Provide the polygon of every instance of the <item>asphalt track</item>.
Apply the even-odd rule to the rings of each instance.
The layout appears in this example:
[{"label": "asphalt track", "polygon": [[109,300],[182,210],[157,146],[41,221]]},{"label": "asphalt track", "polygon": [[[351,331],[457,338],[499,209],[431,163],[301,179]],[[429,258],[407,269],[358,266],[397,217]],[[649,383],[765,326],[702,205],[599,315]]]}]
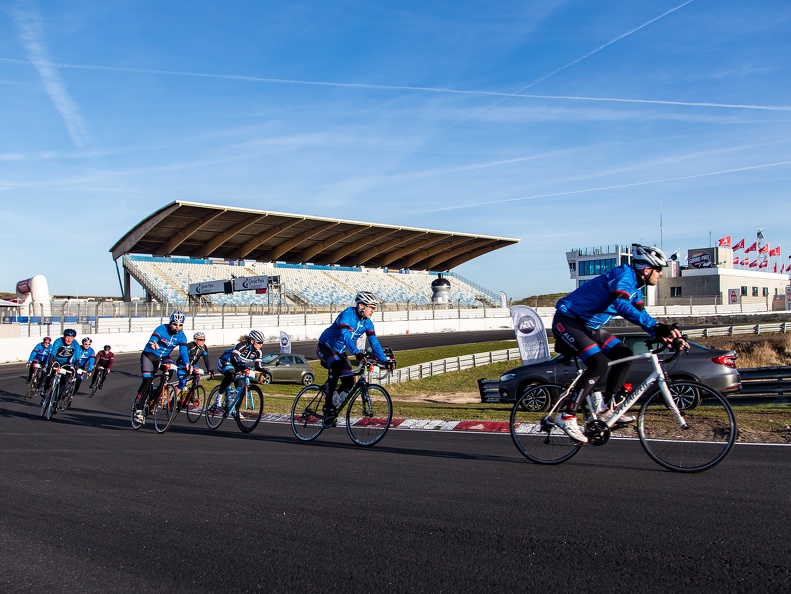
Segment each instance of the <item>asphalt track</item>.
[{"label": "asphalt track", "polygon": [[38,417],[38,406],[22,399],[21,365],[0,366],[0,498],[0,592],[235,592],[256,590],[302,592],[437,592],[526,591],[549,592],[787,592],[791,578],[790,447],[738,445],[722,464],[703,474],[683,475],[665,471],[650,460],[635,441],[612,441],[602,448],[587,447],[572,461],[557,467],[533,466],[519,455],[508,435],[392,429],[381,443],[367,450],[353,445],[342,428],[325,431],[314,444],[298,444],[285,423],[262,423],[251,435],[244,435],[229,421],[215,432],[179,417],[167,434],[157,435],[149,424],[137,433],[129,425],[131,394],[139,382],[136,357],[122,355],[104,390],[92,399],[78,394],[72,407],[48,422]]}]

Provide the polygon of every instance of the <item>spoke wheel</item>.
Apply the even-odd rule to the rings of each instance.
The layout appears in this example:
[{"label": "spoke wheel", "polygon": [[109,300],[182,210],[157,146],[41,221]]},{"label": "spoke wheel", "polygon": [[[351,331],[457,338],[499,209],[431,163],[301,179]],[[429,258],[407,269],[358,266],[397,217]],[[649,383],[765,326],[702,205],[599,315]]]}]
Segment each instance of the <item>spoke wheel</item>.
[{"label": "spoke wheel", "polygon": [[324,429],[322,410],[325,400],[325,396],[320,386],[313,384],[302,389],[296,397],[292,405],[290,419],[291,428],[295,436],[302,441],[310,441],[316,438]]},{"label": "spoke wheel", "polygon": [[208,427],[213,430],[217,429],[222,423],[226,415],[223,407],[226,403],[226,394],[221,394],[219,390],[219,386],[215,386],[210,393],[205,408],[205,416]]},{"label": "spoke wheel", "polygon": [[39,370],[37,370],[32,376],[27,388],[25,396],[27,398],[33,398],[40,386],[41,379]]},{"label": "spoke wheel", "polygon": [[348,405],[346,413],[346,425],[349,436],[354,443],[363,446],[372,446],[381,440],[389,428],[392,418],[392,403],[388,392],[382,387],[378,385],[369,385],[356,393]]},{"label": "spoke wheel", "polygon": [[136,411],[137,395],[133,400],[131,408],[131,416],[130,418],[132,427],[134,430],[138,430],[142,427],[142,423],[137,422],[135,413]]},{"label": "spoke wheel", "polygon": [[40,416],[45,418],[54,389],[54,384],[52,384],[45,390],[45,394],[42,398],[41,406],[40,411]]},{"label": "spoke wheel", "polygon": [[262,417],[264,404],[264,396],[262,391],[258,386],[252,385],[248,385],[244,390],[236,407],[235,416],[238,426],[243,433],[251,433],[259,423]]},{"label": "spoke wheel", "polygon": [[206,394],[205,389],[202,385],[197,385],[187,394],[185,406],[187,418],[190,423],[195,423],[203,413],[206,400]]},{"label": "spoke wheel", "polygon": [[695,382],[677,382],[673,391],[674,399],[677,389],[695,388],[701,398],[700,404],[694,408],[681,411],[688,428],[682,430],[678,421],[667,405],[661,392],[657,391],[644,403],[639,413],[637,430],[642,446],[650,457],[665,468],[680,472],[698,472],[708,469],[722,461],[730,451],[738,435],[735,417],[727,400],[718,392]]},{"label": "spoke wheel", "polygon": [[101,368],[95,372],[94,378],[92,378],[93,385],[91,388],[90,395],[91,399],[97,391],[101,383],[104,379],[104,372]]},{"label": "spoke wheel", "polygon": [[164,385],[161,391],[156,398],[153,413],[154,428],[158,433],[162,433],[166,432],[172,423],[177,413],[176,391],[174,387],[170,385]]},{"label": "spoke wheel", "polygon": [[49,393],[45,413],[46,420],[50,420],[56,412],[61,393],[60,380],[56,375]]},{"label": "spoke wheel", "polygon": [[520,453],[533,462],[541,464],[559,464],[566,461],[578,453],[583,444],[574,440],[553,423],[562,408],[559,404],[551,414],[529,411],[533,402],[549,396],[553,402],[559,400],[565,390],[562,386],[547,384],[533,387],[524,391],[513,407],[510,417],[510,431],[512,439]]}]

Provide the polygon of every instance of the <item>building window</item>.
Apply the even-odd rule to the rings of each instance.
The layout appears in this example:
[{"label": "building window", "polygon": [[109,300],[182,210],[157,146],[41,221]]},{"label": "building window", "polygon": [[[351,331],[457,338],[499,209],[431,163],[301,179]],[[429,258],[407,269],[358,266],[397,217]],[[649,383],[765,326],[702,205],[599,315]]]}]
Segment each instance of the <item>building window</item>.
[{"label": "building window", "polygon": [[616,267],[617,263],[616,259],[601,259],[597,260],[579,261],[579,276],[596,276],[608,272]]},{"label": "building window", "polygon": [[752,295],[753,297],[757,297],[759,296],[758,287],[752,287]]},{"label": "building window", "polygon": [[770,296],[769,295],[769,289],[768,287],[764,287],[762,290],[762,293],[764,297]]},{"label": "building window", "polygon": [[576,270],[576,261],[572,261],[570,262],[569,263],[569,268],[570,272],[575,272]]},{"label": "building window", "polygon": [[741,286],[741,296],[746,296],[748,295],[747,286]]},{"label": "building window", "polygon": [[682,297],[682,287],[671,287],[670,290],[670,296],[673,297]]}]

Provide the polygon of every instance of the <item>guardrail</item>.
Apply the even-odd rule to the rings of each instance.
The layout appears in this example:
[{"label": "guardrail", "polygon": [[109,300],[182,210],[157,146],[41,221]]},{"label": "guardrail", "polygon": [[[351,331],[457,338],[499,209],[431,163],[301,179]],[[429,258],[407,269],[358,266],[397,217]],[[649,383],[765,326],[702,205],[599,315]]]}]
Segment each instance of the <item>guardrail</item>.
[{"label": "guardrail", "polygon": [[791,366],[770,366],[772,367],[750,368],[738,369],[742,380],[742,388],[738,394],[743,395],[768,394],[791,394]]},{"label": "guardrail", "polygon": [[503,350],[459,356],[432,361],[394,370],[382,383],[386,385],[401,383],[407,381],[421,379],[441,374],[483,366],[506,361],[514,361],[516,365],[521,363],[519,348],[512,348]]}]

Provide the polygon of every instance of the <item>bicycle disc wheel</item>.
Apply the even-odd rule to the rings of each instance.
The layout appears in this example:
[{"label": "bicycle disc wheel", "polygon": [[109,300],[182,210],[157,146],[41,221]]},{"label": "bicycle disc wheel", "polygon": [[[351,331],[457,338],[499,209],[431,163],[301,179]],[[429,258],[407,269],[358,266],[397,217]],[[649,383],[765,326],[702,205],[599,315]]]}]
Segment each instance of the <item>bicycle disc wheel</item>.
[{"label": "bicycle disc wheel", "polygon": [[390,425],[392,417],[392,403],[388,392],[382,387],[378,385],[369,385],[358,392],[354,395],[348,405],[346,413],[346,425],[349,436],[354,443],[363,446],[371,446],[382,440]]},{"label": "bicycle disc wheel", "polygon": [[170,385],[164,385],[161,391],[157,396],[154,403],[153,414],[154,428],[159,433],[163,433],[167,431],[176,415],[176,391],[174,387]]},{"label": "bicycle disc wheel", "polygon": [[197,385],[187,394],[186,401],[186,412],[187,418],[190,423],[194,423],[199,419],[203,412],[205,404],[206,398],[205,388],[201,385]]},{"label": "bicycle disc wheel", "polygon": [[236,406],[235,417],[240,430],[244,433],[249,433],[254,430],[262,418],[264,402],[264,394],[258,386],[248,385],[241,396]]},{"label": "bicycle disc wheel", "polygon": [[532,403],[541,398],[545,398],[547,393],[553,403],[560,399],[566,389],[558,385],[546,384],[527,389],[513,406],[510,418],[510,431],[512,439],[520,453],[533,462],[541,464],[559,464],[568,460],[579,452],[583,444],[573,439],[553,423],[562,406],[557,406],[551,414],[528,411]]},{"label": "bicycle disc wheel", "polygon": [[208,427],[213,430],[217,429],[222,423],[226,415],[223,406],[226,400],[226,395],[219,392],[219,385],[213,388],[208,397],[205,408],[205,416]]},{"label": "bicycle disc wheel", "polygon": [[324,429],[322,410],[325,400],[325,395],[320,385],[312,384],[302,389],[295,398],[291,409],[290,422],[293,433],[300,441],[310,441],[316,438]]},{"label": "bicycle disc wheel", "polygon": [[693,409],[681,410],[682,415],[688,427],[683,430],[667,405],[661,392],[657,391],[643,404],[638,417],[638,434],[642,445],[648,455],[659,464],[671,470],[681,472],[699,472],[712,467],[724,459],[732,448],[738,434],[736,422],[731,406],[720,393],[696,382],[678,382],[674,385],[684,393],[693,387],[701,396],[701,402]]}]

